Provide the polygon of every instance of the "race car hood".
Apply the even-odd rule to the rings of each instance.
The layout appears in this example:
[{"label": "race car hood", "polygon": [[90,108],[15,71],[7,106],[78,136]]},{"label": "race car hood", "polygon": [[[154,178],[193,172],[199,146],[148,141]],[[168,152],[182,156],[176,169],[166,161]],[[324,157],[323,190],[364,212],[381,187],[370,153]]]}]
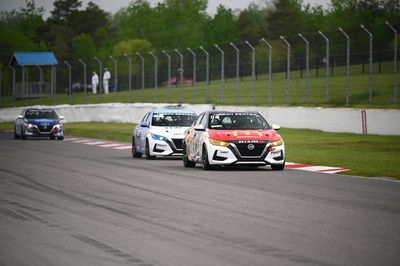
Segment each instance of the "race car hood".
[{"label": "race car hood", "polygon": [[155,134],[171,138],[171,139],[175,139],[179,138],[183,139],[185,130],[189,127],[152,127],[150,131]]},{"label": "race car hood", "polygon": [[60,120],[48,119],[47,119],[25,119],[28,123],[39,126],[55,126],[53,125],[61,123]]},{"label": "race car hood", "polygon": [[224,141],[244,141],[248,140],[269,141],[275,141],[280,139],[282,137],[278,134],[277,134],[275,130],[271,129],[269,130],[208,130],[209,137],[217,140]]}]

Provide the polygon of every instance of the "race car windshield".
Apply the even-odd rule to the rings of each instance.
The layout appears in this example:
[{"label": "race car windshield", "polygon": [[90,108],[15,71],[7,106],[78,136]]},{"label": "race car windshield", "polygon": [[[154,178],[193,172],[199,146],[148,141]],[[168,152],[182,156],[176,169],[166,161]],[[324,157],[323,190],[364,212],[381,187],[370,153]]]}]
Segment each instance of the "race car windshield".
[{"label": "race car windshield", "polygon": [[193,123],[196,118],[196,115],[194,114],[171,113],[156,113],[153,115],[152,122],[152,126],[162,126],[183,127],[188,127]]},{"label": "race car windshield", "polygon": [[58,117],[54,110],[28,110],[25,115],[25,118],[30,119],[58,119]]},{"label": "race car windshield", "polygon": [[224,114],[212,114],[210,117],[209,129],[216,129],[221,130],[225,129],[229,130],[234,129],[252,129],[256,130],[259,129],[263,130],[272,129],[262,116],[258,114],[248,113],[226,113]]}]

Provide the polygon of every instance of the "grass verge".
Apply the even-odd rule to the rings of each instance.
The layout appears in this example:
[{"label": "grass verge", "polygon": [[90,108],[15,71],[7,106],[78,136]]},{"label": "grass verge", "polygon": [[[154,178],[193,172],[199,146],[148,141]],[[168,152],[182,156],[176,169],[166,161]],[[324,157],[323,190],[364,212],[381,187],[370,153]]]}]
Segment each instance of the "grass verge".
[{"label": "grass verge", "polygon": [[[313,130],[282,128],[279,132],[285,141],[286,149],[286,161],[291,162],[327,166],[349,168],[350,171],[341,172],[341,174],[369,177],[393,177],[400,179],[400,136],[390,136],[368,135],[344,133],[331,133]],[[136,124],[126,123],[79,122],[65,123],[66,133],[68,135],[131,143],[133,131]],[[0,129],[13,129],[14,122],[0,123]]]}]

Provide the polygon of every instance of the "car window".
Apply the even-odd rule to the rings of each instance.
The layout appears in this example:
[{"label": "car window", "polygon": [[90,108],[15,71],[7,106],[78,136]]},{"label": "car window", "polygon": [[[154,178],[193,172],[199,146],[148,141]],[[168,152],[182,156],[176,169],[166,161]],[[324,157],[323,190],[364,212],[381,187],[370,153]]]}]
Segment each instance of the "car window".
[{"label": "car window", "polygon": [[236,113],[232,112],[233,113],[228,113],[212,114],[210,117],[210,128],[213,129],[270,129],[269,125],[261,115],[257,113],[251,113],[241,112]]},{"label": "car window", "polygon": [[150,125],[151,115],[151,114],[149,111],[147,118],[146,116],[145,123],[146,121],[148,125]]},{"label": "car window", "polygon": [[205,129],[208,123],[208,115],[204,115],[201,121],[200,122],[201,126],[202,125]]},{"label": "car window", "polygon": [[141,121],[141,122],[145,122],[150,113],[147,113],[143,118]]},{"label": "car window", "polygon": [[55,111],[53,110],[27,110],[26,115],[25,113],[25,118],[30,119],[58,119],[58,117]]},{"label": "car window", "polygon": [[196,118],[196,114],[186,113],[154,113],[153,116],[152,121],[152,125],[155,126],[183,126],[187,127],[191,125]]},{"label": "car window", "polygon": [[196,125],[200,124],[202,119],[204,116],[204,114],[202,114],[195,120],[197,121],[193,124]]}]

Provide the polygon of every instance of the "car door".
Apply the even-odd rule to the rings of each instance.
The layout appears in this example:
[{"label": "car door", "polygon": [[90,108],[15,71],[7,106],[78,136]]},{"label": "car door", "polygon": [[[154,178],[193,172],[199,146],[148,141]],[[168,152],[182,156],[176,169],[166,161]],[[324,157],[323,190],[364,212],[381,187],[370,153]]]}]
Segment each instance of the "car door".
[{"label": "car door", "polygon": [[15,128],[17,135],[21,135],[21,127],[24,121],[24,118],[26,109],[24,109],[20,114],[17,119],[15,123]]},{"label": "car door", "polygon": [[142,120],[139,124],[137,128],[137,131],[135,135],[135,143],[138,143],[135,145],[139,145],[141,151],[144,151],[145,147],[145,140],[147,132],[148,127],[145,127],[141,126],[141,123],[147,121],[150,115],[150,112],[144,116]]},{"label": "car door", "polygon": [[196,125],[194,129],[195,129],[194,143],[195,155],[196,160],[200,160],[198,159],[201,158],[203,141],[203,140],[206,133],[206,128],[208,120],[208,113],[204,113],[204,115],[200,118],[199,122],[200,123]]}]

